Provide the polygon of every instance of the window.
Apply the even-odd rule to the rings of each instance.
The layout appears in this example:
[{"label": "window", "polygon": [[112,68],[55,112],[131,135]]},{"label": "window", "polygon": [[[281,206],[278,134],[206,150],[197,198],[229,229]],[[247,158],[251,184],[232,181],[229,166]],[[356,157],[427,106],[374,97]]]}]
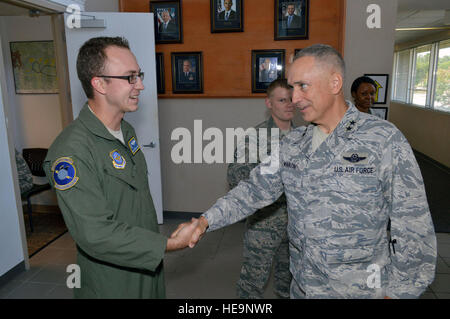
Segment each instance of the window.
[{"label": "window", "polygon": [[436,84],[434,104],[434,109],[450,112],[450,40],[440,42],[439,48],[437,68],[436,77]]},{"label": "window", "polygon": [[414,58],[415,62],[413,70],[414,70],[413,77],[414,81],[413,82],[412,103],[416,105],[425,106],[427,98],[428,72],[429,72],[430,64],[431,44],[426,46],[420,47],[415,50],[415,54]]},{"label": "window", "polygon": [[443,111],[450,112],[450,39],[443,41],[434,43],[401,51],[395,53],[394,58],[392,99],[414,105]]},{"label": "window", "polygon": [[396,67],[394,73],[394,94],[393,99],[407,102],[408,84],[410,64],[410,57],[411,53],[410,50],[407,50],[396,53]]}]

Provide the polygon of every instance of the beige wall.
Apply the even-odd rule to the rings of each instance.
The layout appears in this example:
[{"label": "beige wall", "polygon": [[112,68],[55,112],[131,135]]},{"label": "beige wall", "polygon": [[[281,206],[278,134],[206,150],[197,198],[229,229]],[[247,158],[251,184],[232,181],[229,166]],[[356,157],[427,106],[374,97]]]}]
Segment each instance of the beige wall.
[{"label": "beige wall", "polygon": [[21,16],[16,17],[0,17],[2,27],[1,29],[4,48],[4,59],[7,82],[10,111],[10,121],[14,128],[14,138],[15,146],[20,150],[24,148],[37,147],[48,148],[53,140],[58,135],[62,128],[61,121],[61,115],[58,96],[57,94],[15,94],[14,78],[12,68],[11,55],[9,51],[9,42],[16,41],[33,41],[52,40],[51,18],[47,16],[36,18]]},{"label": "beige wall", "polygon": [[408,140],[412,147],[418,151],[449,167],[450,167],[450,113],[439,112],[402,103],[392,102],[389,115],[389,121],[393,122],[402,132]]},{"label": "beige wall", "polygon": [[[347,99],[352,100],[350,91],[351,85],[356,78],[365,74],[389,74],[389,93],[391,86],[395,32],[395,28],[397,12],[397,0],[361,0],[355,1],[351,0],[346,2],[346,24],[344,54],[344,58],[346,65],[346,79],[344,87],[344,93]],[[381,28],[377,28],[369,29],[366,24],[369,13],[365,12],[370,4],[379,4],[381,11]],[[378,104],[375,106],[389,106],[390,98],[390,94],[388,94],[386,104]]]},{"label": "beige wall", "polygon": [[[432,110],[420,107],[399,102],[391,102],[391,108],[389,116],[389,120],[395,124],[403,133],[410,143],[413,148],[450,168],[450,113]],[[408,42],[399,44],[395,46],[396,51],[407,49],[413,47],[443,40],[450,38],[450,31],[444,31],[442,32],[432,33],[428,36],[419,38]]]},{"label": "beige wall", "polygon": [[[24,148],[48,148],[56,137],[62,131],[62,125],[60,105],[59,99],[57,94],[16,94],[15,89],[10,50],[9,49],[9,43],[13,41],[33,41],[52,40],[51,18],[47,16],[43,16],[38,18],[32,18],[25,16],[16,16],[12,17],[0,17],[1,32],[2,38],[4,61],[0,61],[4,63],[8,90],[9,110],[9,124],[12,128],[14,144],[16,148],[20,151]],[[54,191],[47,191],[32,198],[32,204],[49,205],[56,205],[56,197]],[[34,182],[40,184],[47,183],[45,177],[34,177]]]},{"label": "beige wall", "polygon": [[[194,120],[202,120],[203,131],[211,127],[219,128],[223,133],[225,146],[225,129],[241,127],[245,129],[253,126],[265,120],[269,116],[263,99],[250,99],[158,99],[159,107],[161,158],[163,197],[163,210],[168,211],[202,212],[209,208],[217,199],[225,194],[228,190],[226,179],[227,164],[208,164],[204,163],[198,164],[176,164],[172,161],[171,154],[172,147],[179,141],[171,141],[171,135],[173,130],[179,127],[187,128],[193,135]],[[304,123],[298,114],[293,122],[297,125]],[[210,141],[204,141],[203,146],[207,145]]]},{"label": "beige wall", "polygon": [[119,4],[118,0],[86,0],[85,5],[85,11],[88,12],[118,12],[119,10]]},{"label": "beige wall", "polygon": [[[170,156],[171,149],[178,142],[170,140],[170,134],[176,127],[184,127],[192,132],[194,119],[203,119],[203,130],[209,127],[217,127],[224,132],[226,127],[250,127],[264,120],[267,114],[263,99],[159,99],[160,138],[161,146],[161,159],[163,194],[163,209],[167,211],[202,212],[210,207],[216,200],[227,192],[226,172],[227,164],[174,164]],[[391,75],[392,67],[394,40],[394,31],[397,1],[387,0],[381,0],[375,1],[365,0],[363,1],[347,1],[346,22],[345,58],[347,65],[347,80],[345,90],[347,99],[350,95],[350,87],[353,79],[365,73],[385,73]],[[370,3],[377,3],[381,4],[382,29],[368,29],[366,25],[367,14],[366,9]],[[295,121],[296,125],[305,124],[298,114]]]}]

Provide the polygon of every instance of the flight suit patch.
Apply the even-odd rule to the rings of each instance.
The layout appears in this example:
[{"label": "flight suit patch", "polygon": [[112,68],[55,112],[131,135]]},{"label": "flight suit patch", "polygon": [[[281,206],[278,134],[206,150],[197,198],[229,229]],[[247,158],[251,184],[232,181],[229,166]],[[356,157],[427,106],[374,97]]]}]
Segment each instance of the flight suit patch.
[{"label": "flight suit patch", "polygon": [[113,166],[117,169],[124,169],[126,165],[126,161],[124,157],[116,150],[112,150],[109,154],[113,161],[112,162]]},{"label": "flight suit patch", "polygon": [[76,168],[74,164],[73,165],[73,160],[69,157],[61,157],[54,162],[51,169],[53,177],[54,183],[54,187],[59,190],[66,190],[74,186],[77,182],[79,178],[76,175]]},{"label": "flight suit patch", "polygon": [[128,145],[130,149],[134,156],[138,151],[139,151],[140,147],[137,142],[135,137],[133,137],[128,141]]}]

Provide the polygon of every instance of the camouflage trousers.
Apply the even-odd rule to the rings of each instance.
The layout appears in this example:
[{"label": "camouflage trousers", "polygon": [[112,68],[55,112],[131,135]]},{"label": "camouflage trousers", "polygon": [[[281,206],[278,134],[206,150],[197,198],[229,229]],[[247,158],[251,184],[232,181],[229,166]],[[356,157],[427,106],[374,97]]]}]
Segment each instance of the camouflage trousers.
[{"label": "camouflage trousers", "polygon": [[237,297],[244,299],[261,299],[268,281],[272,267],[272,263],[274,263],[274,290],[275,294],[282,298],[289,298],[290,285],[292,277],[289,268],[289,245],[287,233],[287,225],[288,219],[286,207],[276,208],[270,206],[260,210],[253,215],[247,218],[243,249],[243,263],[239,280],[237,284]]}]

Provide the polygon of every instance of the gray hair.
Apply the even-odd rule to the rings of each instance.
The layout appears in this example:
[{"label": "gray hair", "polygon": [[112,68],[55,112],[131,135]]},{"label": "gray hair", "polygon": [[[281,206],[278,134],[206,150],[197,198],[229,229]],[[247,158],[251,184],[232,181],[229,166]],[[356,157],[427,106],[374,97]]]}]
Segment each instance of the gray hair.
[{"label": "gray hair", "polygon": [[341,74],[344,79],[345,75],[345,63],[340,53],[335,49],[331,46],[323,44],[315,44],[303,49],[296,54],[293,61],[294,61],[302,57],[309,56],[313,57],[321,62],[326,63],[336,68]]}]

